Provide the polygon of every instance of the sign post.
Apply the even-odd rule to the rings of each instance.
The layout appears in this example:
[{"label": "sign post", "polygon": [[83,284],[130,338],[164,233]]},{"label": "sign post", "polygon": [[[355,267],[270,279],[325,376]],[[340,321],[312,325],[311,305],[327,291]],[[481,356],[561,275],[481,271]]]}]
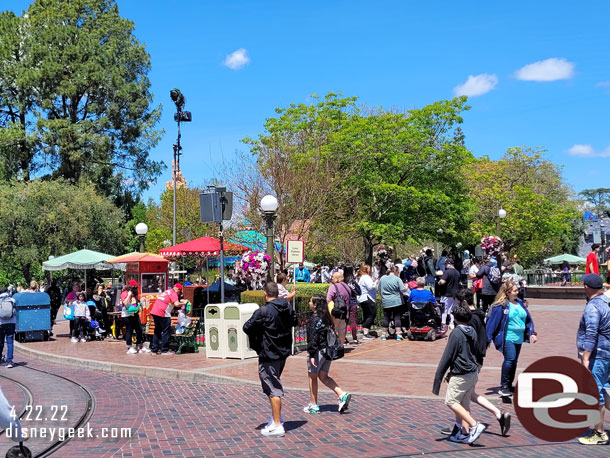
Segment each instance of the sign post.
[{"label": "sign post", "polygon": [[[305,241],[287,241],[287,261],[289,264],[300,263],[304,262],[305,259],[304,254],[304,249]],[[296,281],[295,268],[293,271],[293,288],[296,288]],[[292,332],[293,337],[292,342],[292,354],[294,354],[294,326]],[[295,309],[296,295],[293,299],[293,310]]]}]

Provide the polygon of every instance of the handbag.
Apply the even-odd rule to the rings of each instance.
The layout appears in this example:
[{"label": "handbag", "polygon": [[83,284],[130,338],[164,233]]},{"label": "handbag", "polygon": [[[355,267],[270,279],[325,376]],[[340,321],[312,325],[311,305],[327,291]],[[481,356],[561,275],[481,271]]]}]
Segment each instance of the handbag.
[{"label": "handbag", "polygon": [[479,278],[473,282],[473,292],[475,293],[481,291],[483,288],[483,278]]},{"label": "handbag", "polygon": [[69,320],[74,320],[74,308],[66,304],[64,304],[63,309],[63,313],[64,319]]}]

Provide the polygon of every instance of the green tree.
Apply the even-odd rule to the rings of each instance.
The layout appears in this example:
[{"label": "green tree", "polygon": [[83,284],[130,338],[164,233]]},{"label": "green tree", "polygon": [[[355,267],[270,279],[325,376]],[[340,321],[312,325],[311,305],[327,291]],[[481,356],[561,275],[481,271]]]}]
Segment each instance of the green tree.
[{"label": "green tree", "polygon": [[[564,252],[574,252],[578,244],[579,230],[579,213],[577,203],[572,197],[572,192],[562,179],[561,169],[543,156],[543,149],[510,148],[501,160],[493,161],[486,157],[479,159],[465,170],[471,187],[471,195],[476,205],[472,216],[471,243],[475,245],[481,237],[489,235],[499,235],[504,241],[506,250],[513,254],[517,254],[525,264],[532,265],[546,257]],[[497,215],[501,207],[507,212],[506,218],[500,220]],[[496,226],[501,231],[497,234]]]},{"label": "green tree", "polygon": [[610,217],[610,188],[597,188],[593,189],[586,189],[580,192],[579,196],[592,206],[593,213],[599,218],[606,216]]},{"label": "green tree", "polygon": [[0,81],[0,100],[5,126],[9,128],[0,138],[1,151],[11,177],[18,175],[26,179],[42,165],[54,177],[61,177],[74,184],[82,180],[95,184],[99,191],[127,208],[135,203],[135,198],[160,174],[162,163],[150,160],[148,151],[159,142],[160,133],[153,129],[160,117],[160,107],[151,107],[152,97],[149,78],[150,58],[143,45],[133,35],[134,23],[121,17],[115,0],[34,0],[24,16],[19,18],[6,12],[0,20],[0,72],[7,68],[9,77]]},{"label": "green tree", "polygon": [[34,272],[39,271],[41,265],[51,254],[57,256],[85,248],[117,255],[122,254],[124,243],[123,221],[125,215],[106,198],[98,194],[92,185],[82,185],[69,186],[67,180],[56,180],[50,181],[34,180],[29,182],[15,182],[0,184],[0,268],[14,275],[20,274],[25,281],[30,281]]}]

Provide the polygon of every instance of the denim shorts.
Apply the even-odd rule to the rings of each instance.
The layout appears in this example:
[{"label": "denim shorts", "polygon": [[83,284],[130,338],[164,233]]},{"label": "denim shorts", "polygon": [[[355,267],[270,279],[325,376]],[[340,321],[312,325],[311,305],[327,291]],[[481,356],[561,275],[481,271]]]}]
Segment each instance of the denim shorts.
[{"label": "denim shorts", "polygon": [[600,359],[596,359],[591,361],[590,362],[589,367],[598,387],[600,404],[604,405],[606,397],[610,395],[605,388],[606,387],[610,378],[610,360]]}]

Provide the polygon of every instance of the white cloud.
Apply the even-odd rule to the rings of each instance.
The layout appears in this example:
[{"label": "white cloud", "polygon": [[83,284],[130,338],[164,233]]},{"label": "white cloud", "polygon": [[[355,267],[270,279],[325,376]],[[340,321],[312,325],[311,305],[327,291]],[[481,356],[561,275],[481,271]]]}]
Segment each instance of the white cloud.
[{"label": "white cloud", "polygon": [[490,74],[485,73],[474,76],[470,75],[465,83],[457,86],[453,89],[456,96],[460,96],[464,95],[469,97],[482,95],[494,89],[498,82],[498,78],[496,74]]},{"label": "white cloud", "polygon": [[610,146],[601,151],[597,151],[589,144],[574,144],[567,152],[572,155],[582,157],[610,157]]},{"label": "white cloud", "polygon": [[250,57],[249,57],[245,48],[241,48],[229,54],[228,54],[223,63],[227,67],[233,70],[238,70],[242,68],[250,62]]},{"label": "white cloud", "polygon": [[563,58],[550,58],[545,60],[539,61],[526,65],[515,72],[515,77],[520,80],[529,81],[546,82],[572,78],[574,74],[574,64]]}]

